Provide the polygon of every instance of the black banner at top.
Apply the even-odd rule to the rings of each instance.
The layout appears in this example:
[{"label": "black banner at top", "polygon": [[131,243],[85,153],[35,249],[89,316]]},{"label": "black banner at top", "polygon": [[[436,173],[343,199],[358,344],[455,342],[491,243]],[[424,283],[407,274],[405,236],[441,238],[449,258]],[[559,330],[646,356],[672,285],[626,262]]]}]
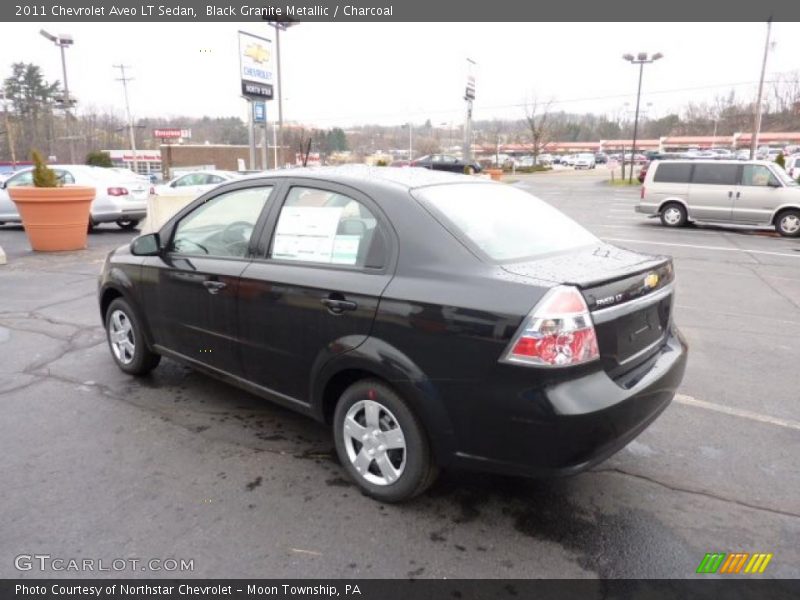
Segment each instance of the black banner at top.
[{"label": "black banner at top", "polygon": [[[169,0],[160,4],[149,0],[4,0],[0,5],[0,21],[9,22],[63,21],[68,22],[206,22],[221,21],[240,22],[264,20],[279,21],[376,22],[497,22],[542,21],[643,22],[647,21],[676,22],[765,21],[771,18],[775,21],[800,21],[800,2],[781,0],[761,0],[757,2],[723,2],[716,0],[671,0],[667,2],[643,2],[639,0],[572,0],[568,2],[505,0],[480,1],[438,0],[352,0],[344,2],[278,2],[259,0]],[[680,36],[680,27],[676,24],[675,35]]]}]

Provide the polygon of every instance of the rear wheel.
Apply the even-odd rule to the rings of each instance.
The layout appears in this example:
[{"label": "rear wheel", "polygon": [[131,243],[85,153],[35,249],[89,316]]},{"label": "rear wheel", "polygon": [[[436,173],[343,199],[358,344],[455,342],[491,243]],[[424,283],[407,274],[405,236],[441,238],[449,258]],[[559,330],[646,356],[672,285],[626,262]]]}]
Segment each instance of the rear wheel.
[{"label": "rear wheel", "polygon": [[663,225],[670,227],[680,227],[685,225],[687,221],[687,215],[685,207],[681,204],[676,202],[672,202],[665,205],[661,211],[660,218]]},{"label": "rear wheel", "polygon": [[464,168],[464,173],[468,175],[473,175],[475,172],[475,170],[473,166],[469,165]]},{"label": "rear wheel", "polygon": [[785,237],[800,237],[800,210],[796,209],[789,209],[780,213],[776,218],[775,223],[776,231],[781,235]]},{"label": "rear wheel", "polygon": [[438,471],[434,463],[428,440],[421,423],[405,400],[382,382],[375,380],[362,380],[348,387],[340,398],[336,408],[333,421],[335,444],[340,461],[350,476],[367,495],[385,502],[401,502],[422,493],[435,479]]},{"label": "rear wheel", "polygon": [[117,366],[123,371],[132,375],[145,375],[158,365],[161,357],[148,348],[138,319],[129,304],[123,298],[117,298],[110,303],[106,316],[106,331],[108,343]]},{"label": "rear wheel", "polygon": [[134,219],[120,219],[115,222],[121,229],[126,230],[132,230],[139,224],[140,220]]}]

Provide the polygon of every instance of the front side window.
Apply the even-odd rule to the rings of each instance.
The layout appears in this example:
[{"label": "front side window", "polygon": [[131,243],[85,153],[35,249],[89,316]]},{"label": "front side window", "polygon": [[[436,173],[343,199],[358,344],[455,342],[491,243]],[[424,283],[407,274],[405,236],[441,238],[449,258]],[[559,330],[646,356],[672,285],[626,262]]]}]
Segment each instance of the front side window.
[{"label": "front side window", "polygon": [[33,182],[33,171],[25,171],[9,179],[7,183],[7,187],[26,186],[31,186]]},{"label": "front side window", "polygon": [[177,180],[174,185],[176,187],[180,187],[200,185],[204,183],[205,179],[205,174],[199,174],[195,173],[193,174],[189,174]]},{"label": "front side window", "polygon": [[385,238],[373,213],[363,204],[347,196],[333,191],[304,187],[293,187],[288,194],[277,223],[271,254],[272,258],[292,261],[379,268],[383,266],[385,251]]},{"label": "front side window", "polygon": [[749,164],[743,166],[742,179],[742,185],[747,186],[767,187],[771,186],[776,187],[780,185],[777,178],[770,169],[762,165],[753,165]]},{"label": "front side window", "polygon": [[171,246],[172,251],[182,254],[224,257],[245,257],[256,222],[265,207],[273,186],[265,186],[227,192],[212,198],[198,207],[179,222]]},{"label": "front side window", "polygon": [[540,199],[513,187],[475,183],[432,186],[420,189],[413,193],[458,236],[463,236],[493,261],[502,262],[534,258],[543,255],[599,243],[599,239],[558,210]]}]

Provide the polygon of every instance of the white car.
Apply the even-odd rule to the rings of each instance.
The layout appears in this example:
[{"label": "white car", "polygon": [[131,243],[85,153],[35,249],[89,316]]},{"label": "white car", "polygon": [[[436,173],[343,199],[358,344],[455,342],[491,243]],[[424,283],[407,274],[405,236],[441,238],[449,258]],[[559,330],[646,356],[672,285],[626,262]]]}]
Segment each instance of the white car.
[{"label": "white car", "polygon": [[[101,223],[114,222],[123,229],[133,229],[146,216],[149,187],[146,183],[137,177],[129,177],[120,174],[111,169],[84,165],[54,165],[50,167],[64,185],[79,185],[95,187],[96,194],[91,206],[90,221],[88,227]],[[0,224],[21,221],[17,208],[8,193],[8,188],[18,186],[33,186],[33,167],[28,167],[17,172],[0,184]]]},{"label": "white car", "polygon": [[785,158],[785,165],[784,167],[788,175],[792,178],[796,180],[800,177],[800,154],[796,154]]},{"label": "white car", "polygon": [[576,156],[574,160],[573,165],[575,169],[594,169],[596,166],[595,158],[594,154],[588,153],[581,153]]},{"label": "white car", "polygon": [[241,175],[237,172],[218,170],[203,170],[183,174],[164,184],[156,186],[154,190],[154,195],[161,196],[191,196],[196,197],[212,189],[221,183],[239,178]]},{"label": "white car", "polygon": [[575,155],[566,155],[561,158],[561,163],[559,164],[566,166],[574,166],[575,160]]}]

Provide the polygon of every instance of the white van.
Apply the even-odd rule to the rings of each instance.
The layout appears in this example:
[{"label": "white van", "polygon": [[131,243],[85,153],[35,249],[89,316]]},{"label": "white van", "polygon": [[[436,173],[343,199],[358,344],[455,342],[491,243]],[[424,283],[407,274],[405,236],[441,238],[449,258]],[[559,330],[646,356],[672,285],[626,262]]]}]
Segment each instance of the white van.
[{"label": "white van", "polygon": [[701,160],[676,160],[672,161],[654,161],[649,168],[641,190],[640,201],[636,208],[637,212],[652,216],[659,216],[663,225],[670,227],[679,227],[694,221],[760,226],[771,225],[783,236],[800,237],[800,185],[778,165],[767,161]]}]

